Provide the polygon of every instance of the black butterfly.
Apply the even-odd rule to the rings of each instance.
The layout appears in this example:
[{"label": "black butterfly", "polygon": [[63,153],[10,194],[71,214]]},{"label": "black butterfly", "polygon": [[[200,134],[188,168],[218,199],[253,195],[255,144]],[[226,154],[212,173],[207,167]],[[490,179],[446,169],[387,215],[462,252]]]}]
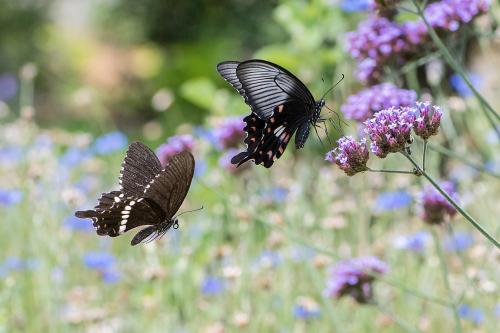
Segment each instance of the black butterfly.
[{"label": "black butterfly", "polygon": [[133,228],[145,225],[149,226],[136,233],[130,244],[135,245],[142,242],[148,242],[162,236],[172,227],[178,228],[178,220],[174,215],[181,205],[189,189],[194,172],[195,162],[191,153],[186,151],[173,156],[166,167],[162,169],[160,162],[154,152],[142,143],[136,142],[130,145],[120,171],[120,190],[102,194],[94,210],[76,211],[75,216],[81,218],[91,218],[98,235],[106,235],[115,237]]},{"label": "black butterfly", "polygon": [[323,98],[316,101],[306,86],[293,74],[276,64],[262,60],[249,60],[244,62],[230,61],[223,62],[217,65],[217,70],[223,78],[227,81],[245,98],[245,102],[251,107],[252,113],[243,119],[246,123],[245,130],[247,135],[244,141],[247,146],[247,150],[238,154],[230,161],[238,166],[249,160],[254,160],[255,164],[261,164],[267,168],[271,167],[276,159],[280,158],[293,134],[297,131],[295,138],[295,145],[297,149],[302,148],[307,140],[310,130],[310,125],[315,126],[320,119],[321,108],[326,104]]}]

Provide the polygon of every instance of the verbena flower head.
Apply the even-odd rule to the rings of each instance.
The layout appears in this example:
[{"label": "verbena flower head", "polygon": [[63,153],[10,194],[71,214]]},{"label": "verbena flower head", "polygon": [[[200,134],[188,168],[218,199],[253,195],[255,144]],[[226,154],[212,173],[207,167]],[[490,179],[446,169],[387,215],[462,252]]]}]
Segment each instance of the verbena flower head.
[{"label": "verbena flower head", "polygon": [[346,103],[341,106],[341,110],[347,119],[351,119],[359,121],[364,121],[373,116],[373,114],[384,109],[388,109],[392,106],[397,107],[411,106],[415,104],[417,95],[413,90],[400,89],[391,83],[382,83],[362,90],[356,94],[349,96]]},{"label": "verbena flower head", "polygon": [[166,143],[163,144],[158,147],[156,153],[162,165],[162,166],[166,166],[170,158],[175,155],[183,151],[192,151],[195,143],[194,139],[191,135],[185,134],[187,135],[176,135],[169,138]]},{"label": "verbena flower head", "polygon": [[426,102],[418,102],[414,109],[415,115],[415,119],[413,125],[413,129],[416,135],[421,137],[422,139],[427,140],[430,136],[437,135],[443,113],[439,107],[430,105],[430,103]]},{"label": "verbena flower head", "polygon": [[327,153],[325,159],[338,165],[347,175],[351,176],[359,172],[362,172],[368,170],[366,165],[369,158],[369,154],[365,137],[359,143],[351,136],[340,137],[338,141],[338,147]]},{"label": "verbena flower head", "polygon": [[214,128],[213,134],[218,143],[221,148],[237,147],[244,138],[246,133],[243,130],[245,124],[240,117],[228,117],[221,122],[218,127]]},{"label": "verbena flower head", "polygon": [[383,274],[387,272],[389,268],[387,264],[376,257],[360,257],[338,262],[332,269],[330,273],[330,279],[327,283],[326,295],[331,297],[338,298],[345,296],[350,296],[360,303],[367,303],[373,300],[373,282],[376,278],[373,274]]},{"label": "verbena flower head", "polygon": [[101,136],[96,139],[94,145],[94,150],[97,154],[102,155],[106,155],[123,149],[126,147],[128,140],[126,136],[122,132],[116,131]]},{"label": "verbena flower head", "polygon": [[412,129],[415,116],[411,108],[406,107],[400,108],[391,107],[391,108],[375,113],[374,117],[364,122],[365,127],[364,131],[370,138],[372,142],[370,147],[372,152],[377,156],[384,159],[389,153],[399,152],[403,150],[405,146],[411,139],[411,129]]},{"label": "verbena flower head", "polygon": [[427,20],[432,27],[438,29],[443,29],[451,31],[455,31],[459,29],[462,24],[468,23],[477,15],[487,12],[490,6],[490,0],[470,0],[466,1],[462,0],[442,0],[437,2],[431,3],[424,9],[424,14]]},{"label": "verbena flower head", "polygon": [[[439,224],[445,222],[447,218],[456,215],[456,210],[433,186],[427,185],[422,192],[422,200],[423,208],[422,217],[425,222],[429,224]],[[454,199],[456,199],[457,195],[454,184],[450,182],[442,182],[440,185],[443,190]]]}]

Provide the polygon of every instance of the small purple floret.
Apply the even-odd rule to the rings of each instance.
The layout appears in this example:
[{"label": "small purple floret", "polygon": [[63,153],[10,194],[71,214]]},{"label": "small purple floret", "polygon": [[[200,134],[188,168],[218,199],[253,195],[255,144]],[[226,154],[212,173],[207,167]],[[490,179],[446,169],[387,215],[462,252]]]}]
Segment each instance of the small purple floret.
[{"label": "small purple floret", "polygon": [[430,136],[437,135],[443,113],[439,107],[430,105],[430,103],[426,102],[424,103],[418,102],[414,108],[415,114],[415,120],[413,124],[413,129],[416,135],[421,137],[422,139],[427,140]]}]

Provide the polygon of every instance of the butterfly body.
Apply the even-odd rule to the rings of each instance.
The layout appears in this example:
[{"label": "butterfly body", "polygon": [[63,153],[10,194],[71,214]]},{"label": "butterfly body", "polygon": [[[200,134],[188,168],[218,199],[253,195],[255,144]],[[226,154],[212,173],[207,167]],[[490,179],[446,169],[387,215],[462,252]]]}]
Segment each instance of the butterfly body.
[{"label": "butterfly body", "polygon": [[190,152],[182,152],[172,157],[166,167],[162,169],[160,162],[154,153],[146,146],[137,142],[130,145],[123,163],[120,176],[121,191],[114,191],[102,194],[93,210],[78,211],[74,214],[80,218],[91,218],[98,235],[116,237],[131,229],[141,226],[148,226],[135,235],[131,242],[132,245],[150,241],[163,235],[172,227],[178,226],[178,220],[174,215],[181,205],[189,189],[194,172],[194,158]]},{"label": "butterfly body", "polygon": [[316,101],[305,85],[290,72],[276,64],[262,60],[250,60],[242,62],[230,61],[220,63],[217,67],[218,72],[227,81],[242,95],[253,112],[243,120],[247,125],[243,128],[247,134],[244,142],[247,146],[247,150],[235,156],[230,162],[239,166],[249,160],[253,160],[255,164],[260,164],[268,168],[272,166],[275,160],[281,157],[292,136],[296,133],[295,145],[298,150],[303,147],[308,137],[310,130],[310,126],[315,126],[320,119],[321,110],[325,103],[323,99]]}]

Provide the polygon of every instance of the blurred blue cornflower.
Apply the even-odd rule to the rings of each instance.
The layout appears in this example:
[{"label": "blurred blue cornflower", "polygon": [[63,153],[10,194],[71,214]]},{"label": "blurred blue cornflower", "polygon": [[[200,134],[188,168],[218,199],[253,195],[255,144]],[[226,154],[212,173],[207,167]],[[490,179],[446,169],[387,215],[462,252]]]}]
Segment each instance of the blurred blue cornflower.
[{"label": "blurred blue cornflower", "polygon": [[298,319],[306,320],[311,319],[318,318],[321,314],[319,306],[314,300],[308,297],[299,297],[296,302],[293,308],[293,312],[294,316]]},{"label": "blurred blue cornflower", "polygon": [[281,256],[278,252],[270,250],[263,250],[260,255],[256,258],[255,265],[258,268],[274,268],[281,264],[282,260]]},{"label": "blurred blue cornflower", "polygon": [[0,148],[0,164],[5,165],[17,164],[19,162],[23,159],[23,149],[17,146],[7,146],[9,147]]},{"label": "blurred blue cornflower", "polygon": [[495,317],[495,318],[500,319],[500,303],[497,303],[494,308],[493,313]]},{"label": "blurred blue cornflower", "polygon": [[194,173],[195,178],[196,177],[200,177],[202,176],[206,173],[207,169],[207,163],[204,159],[198,158],[196,161]]},{"label": "blurred blue cornflower", "polygon": [[97,138],[96,139],[93,146],[94,151],[99,155],[106,155],[123,149],[127,146],[128,140],[125,134],[119,131],[115,131],[103,135]]},{"label": "blurred blue cornflower", "polygon": [[343,0],[340,5],[341,10],[345,12],[350,13],[356,12],[365,11],[369,9],[369,6],[370,0]]},{"label": "blurred blue cornflower", "polygon": [[485,318],[484,314],[481,309],[477,308],[474,308],[466,304],[463,304],[458,307],[458,313],[460,317],[467,320],[472,322],[475,325],[481,325],[483,322]]},{"label": "blurred blue cornflower", "polygon": [[374,210],[378,212],[383,212],[400,209],[409,206],[413,200],[413,197],[409,193],[404,190],[399,190],[397,191],[383,192],[378,195],[376,199],[375,204]]},{"label": "blurred blue cornflower", "polygon": [[11,206],[20,203],[23,199],[23,193],[19,190],[12,190],[0,189],[0,206]]},{"label": "blurred blue cornflower", "polygon": [[39,260],[31,259],[23,259],[18,257],[12,256],[8,256],[4,261],[0,263],[0,277],[3,277],[7,275],[11,272],[15,272],[28,271],[34,270],[38,268],[40,264]]},{"label": "blurred blue cornflower", "polygon": [[16,95],[18,90],[18,82],[16,76],[12,74],[8,73],[3,73],[5,74],[0,74],[0,101],[7,101]]},{"label": "blurred blue cornflower", "polygon": [[106,252],[89,252],[84,255],[82,259],[84,264],[89,268],[95,270],[99,272],[104,282],[110,284],[117,283],[120,279],[120,275],[116,267],[116,261],[115,257],[111,254]]},{"label": "blurred blue cornflower", "polygon": [[394,246],[399,249],[403,249],[413,251],[422,254],[425,250],[425,248],[430,238],[430,234],[426,231],[420,231],[413,234],[404,236],[400,236],[396,238],[394,242]]},{"label": "blurred blue cornflower", "polygon": [[[467,85],[460,75],[455,73],[449,78],[449,82],[452,88],[461,96],[465,98],[468,97],[472,96],[472,91]],[[478,90],[481,82],[481,79],[479,75],[474,73],[468,73],[468,76],[473,86]]]},{"label": "blurred blue cornflower", "polygon": [[207,276],[202,282],[200,287],[200,291],[205,295],[215,295],[219,294],[223,292],[225,288],[225,284],[224,280],[218,277],[212,276]]},{"label": "blurred blue cornflower", "polygon": [[66,217],[63,221],[63,226],[68,229],[71,230],[75,231],[88,232],[94,231],[94,228],[91,221],[84,219],[80,219],[73,215],[71,215]]},{"label": "blurred blue cornflower", "polygon": [[260,195],[261,200],[266,204],[281,204],[285,202],[289,191],[286,187],[277,186],[272,188],[271,189],[262,191]]},{"label": "blurred blue cornflower", "polygon": [[445,239],[444,244],[445,249],[451,252],[460,252],[464,251],[468,248],[474,244],[474,239],[472,235],[472,234],[465,232],[455,232],[457,233],[453,233],[453,235],[449,236]]},{"label": "blurred blue cornflower", "polygon": [[350,296],[360,303],[368,303],[372,301],[373,297],[373,282],[376,278],[376,274],[384,274],[390,269],[387,264],[376,257],[370,256],[366,257],[359,257],[340,261],[330,270],[330,278],[327,282],[327,287],[323,294],[329,297],[340,298],[344,296]]},{"label": "blurred blue cornflower", "polygon": [[92,153],[87,149],[74,147],[69,147],[59,159],[60,164],[64,167],[71,168],[77,166],[89,158],[92,157]]}]

